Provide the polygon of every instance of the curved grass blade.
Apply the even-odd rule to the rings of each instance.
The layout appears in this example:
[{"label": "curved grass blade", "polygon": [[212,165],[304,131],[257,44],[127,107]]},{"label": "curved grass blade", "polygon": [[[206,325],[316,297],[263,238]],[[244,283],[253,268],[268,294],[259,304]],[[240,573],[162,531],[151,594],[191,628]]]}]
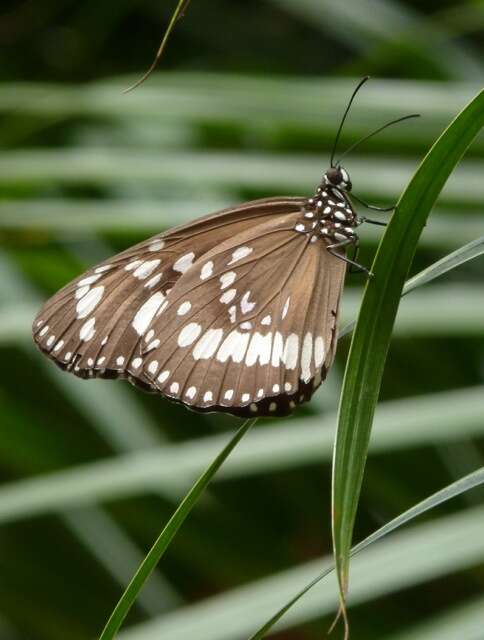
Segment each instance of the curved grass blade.
[{"label": "curved grass blade", "polygon": [[425,284],[451,270],[483,254],[484,254],[484,235],[460,248],[438,261],[407,281],[403,289],[402,296],[406,295],[414,289]]},{"label": "curved grass blade", "polygon": [[[447,486],[407,510],[377,530],[352,548],[350,555],[354,556],[362,551],[370,545],[413,519],[445,502],[466,492],[484,483],[484,467],[469,474]],[[289,609],[317,584],[335,569],[335,564],[328,567],[303,588],[247,640],[261,640],[285,614]]]},{"label": "curved grass blade", "polygon": [[484,125],[484,91],[481,91],[463,110],[446,129],[427,154],[402,195],[378,249],[372,268],[375,277],[367,283],[347,361],[340,402],[338,425],[334,448],[332,486],[332,527],[334,554],[340,593],[341,609],[344,615],[346,634],[348,634],[345,601],[348,585],[350,553],[354,524],[363,477],[372,423],[392,331],[405,279],[412,262],[418,241],[429,214],[450,174],[468,147]]},{"label": "curved grass blade", "polygon": [[159,61],[171,34],[176,24],[184,15],[189,4],[190,0],[179,0],[176,8],[171,18],[153,62],[149,68],[138,81],[124,91],[126,93],[133,90],[139,86],[149,77],[156,67]]},{"label": "curved grass blade", "polygon": [[111,640],[116,634],[144,584],[161,558],[178,530],[219,468],[245,434],[255,423],[257,418],[245,421],[228,443],[191,488],[159,536],[141,564],[113,611],[98,640]]},{"label": "curved grass blade", "polygon": [[[484,235],[476,240],[470,242],[456,250],[417,274],[408,280],[404,285],[401,297],[406,295],[413,290],[437,278],[471,260],[484,254]],[[352,332],[357,322],[353,321],[345,326],[338,334],[338,340]]]}]

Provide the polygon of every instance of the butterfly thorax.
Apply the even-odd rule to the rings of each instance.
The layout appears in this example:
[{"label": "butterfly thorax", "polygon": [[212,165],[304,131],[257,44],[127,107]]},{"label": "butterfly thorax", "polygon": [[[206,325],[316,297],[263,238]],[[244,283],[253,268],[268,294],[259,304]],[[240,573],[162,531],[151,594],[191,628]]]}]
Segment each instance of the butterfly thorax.
[{"label": "butterfly thorax", "polygon": [[320,239],[329,245],[349,241],[354,241],[356,237],[354,229],[359,225],[358,219],[349,199],[344,191],[332,185],[322,184],[317,190],[313,197],[306,200],[302,212],[301,220],[295,226],[295,231],[307,234],[312,243]]}]

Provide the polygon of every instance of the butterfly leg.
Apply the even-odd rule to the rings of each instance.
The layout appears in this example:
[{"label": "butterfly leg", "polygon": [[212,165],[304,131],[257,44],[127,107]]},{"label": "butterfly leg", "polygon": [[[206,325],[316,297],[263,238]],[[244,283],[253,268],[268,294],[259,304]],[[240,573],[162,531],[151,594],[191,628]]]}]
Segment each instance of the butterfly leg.
[{"label": "butterfly leg", "polygon": [[367,223],[382,226],[387,226],[388,223],[367,218],[368,217],[363,216],[358,218],[358,224]]},{"label": "butterfly leg", "polygon": [[368,209],[383,212],[389,212],[394,210],[396,206],[397,205],[395,205],[388,207],[379,207],[375,205],[372,205],[361,199],[355,195],[356,194],[351,193],[351,197]]},{"label": "butterfly leg", "polygon": [[[328,251],[328,252],[350,265],[350,272],[355,273],[366,273],[370,277],[374,276],[367,268],[359,264],[356,260],[359,248],[359,243],[356,237],[354,239],[350,238],[341,242],[326,246]],[[351,244],[354,248],[354,253],[351,259],[337,251],[338,249],[346,247]]]}]

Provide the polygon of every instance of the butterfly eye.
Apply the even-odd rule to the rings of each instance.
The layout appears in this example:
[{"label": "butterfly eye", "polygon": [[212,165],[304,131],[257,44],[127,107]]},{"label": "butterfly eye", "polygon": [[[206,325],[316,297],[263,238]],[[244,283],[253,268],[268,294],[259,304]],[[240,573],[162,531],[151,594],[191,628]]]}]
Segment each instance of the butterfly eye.
[{"label": "butterfly eye", "polygon": [[326,172],[325,177],[325,183],[330,185],[344,189],[348,191],[351,190],[351,182],[347,171],[343,167],[335,166],[337,167],[332,167]]}]

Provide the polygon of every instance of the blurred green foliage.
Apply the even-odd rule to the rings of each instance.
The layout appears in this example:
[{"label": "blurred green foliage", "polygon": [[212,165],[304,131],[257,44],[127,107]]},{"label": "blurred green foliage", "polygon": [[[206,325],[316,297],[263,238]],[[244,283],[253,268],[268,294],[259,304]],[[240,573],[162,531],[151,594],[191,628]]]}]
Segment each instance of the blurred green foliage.
[{"label": "blurred green foliage", "polygon": [[[226,416],[199,416],[120,382],[84,382],[60,373],[32,348],[29,323],[42,300],[88,266],[164,228],[231,203],[258,196],[310,193],[324,170],[339,117],[357,77],[367,73],[376,77],[359,97],[342,138],[341,149],[376,125],[407,112],[422,112],[421,120],[388,130],[347,158],[356,194],[380,203],[393,203],[437,134],[477,90],[483,75],[483,2],[370,0],[245,0],[193,2],[175,30],[157,74],[132,94],[121,94],[150,64],[175,3],[28,1],[3,2],[0,12],[0,241],[0,640],[86,640],[96,636],[134,570],[188,486],[220,448],[222,432],[237,423]],[[311,404],[290,420],[260,422],[240,446],[199,508],[191,515],[127,621],[124,640],[170,639],[243,640],[323,566],[320,556],[330,554],[330,459],[341,373],[349,342],[343,339],[332,375]],[[407,297],[400,311],[385,374],[356,531],[357,540],[424,497],[484,463],[483,263],[477,259]],[[361,640],[424,639],[449,637],[475,640],[484,626],[483,587],[482,492],[475,490],[354,560],[352,620],[355,635]],[[462,244],[482,235],[484,140],[479,139],[451,178],[425,231],[413,270],[418,271]],[[336,597],[335,584],[330,582],[285,620],[280,640],[320,639],[330,620]],[[355,317],[362,281],[350,276],[342,310],[345,321]],[[362,228],[362,261],[369,265],[379,231]]]}]

